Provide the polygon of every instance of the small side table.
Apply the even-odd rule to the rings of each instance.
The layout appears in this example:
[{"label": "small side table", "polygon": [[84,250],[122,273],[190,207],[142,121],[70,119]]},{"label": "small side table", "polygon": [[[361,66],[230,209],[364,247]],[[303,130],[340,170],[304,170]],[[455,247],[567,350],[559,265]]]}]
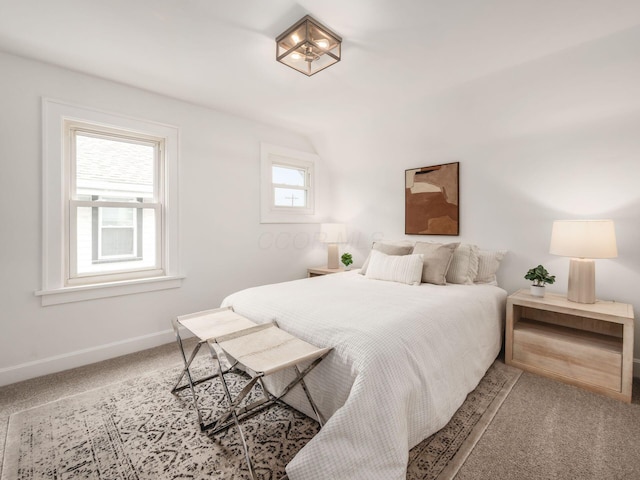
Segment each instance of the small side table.
[{"label": "small side table", "polygon": [[505,363],[531,372],[552,378],[627,402],[631,402],[633,367],[634,317],[632,304],[598,300],[593,304],[572,303],[563,295],[548,293],[542,298],[533,296],[526,290],[520,290],[508,297],[507,306],[505,345]]},{"label": "small side table", "polygon": [[346,270],[344,268],[332,269],[325,266],[321,266],[323,267],[318,267],[308,268],[307,273],[308,277],[312,277],[343,272]]}]

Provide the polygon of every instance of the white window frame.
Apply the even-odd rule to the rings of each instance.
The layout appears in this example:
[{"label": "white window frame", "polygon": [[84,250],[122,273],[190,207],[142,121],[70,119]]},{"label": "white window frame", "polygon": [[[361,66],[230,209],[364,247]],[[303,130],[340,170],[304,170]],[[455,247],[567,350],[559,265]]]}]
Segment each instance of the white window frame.
[{"label": "white window frame", "polygon": [[[177,127],[74,105],[43,97],[42,105],[43,121],[43,266],[42,289],[34,293],[41,298],[42,306],[179,287],[184,277],[179,274],[178,255],[178,171],[179,131]],[[132,132],[136,135],[162,139],[164,146],[164,153],[159,172],[162,188],[160,205],[156,210],[159,242],[157,250],[161,257],[160,268],[154,270],[90,276],[82,282],[70,281],[70,243],[74,238],[71,217],[73,199],[69,198],[70,186],[73,177],[66,150],[65,122],[93,125],[106,130]],[[112,206],[109,202],[102,202],[100,206]],[[113,206],[121,206],[118,201]]]},{"label": "white window frame", "polygon": [[[69,206],[66,230],[69,234],[66,239],[65,251],[67,255],[66,264],[67,270],[65,282],[66,286],[104,283],[113,281],[162,276],[164,272],[164,256],[162,252],[162,241],[164,234],[162,227],[162,205],[164,201],[164,169],[165,139],[162,137],[109,127],[69,119],[65,118],[63,123],[64,139],[63,161],[68,162],[65,170],[69,172],[68,186],[65,190],[64,204]],[[156,228],[156,256],[153,267],[93,273],[77,273],[77,213],[79,207],[91,207],[134,208],[139,211],[143,209],[151,209],[155,210]],[[156,149],[154,163],[154,189],[151,201],[133,203],[114,200],[109,201],[97,200],[77,200],[75,137],[77,133],[103,138],[116,138],[132,143],[152,145]],[[99,234],[98,243],[102,240]]]},{"label": "white window frame", "polygon": [[[316,215],[318,180],[317,168],[319,161],[319,155],[295,150],[265,143],[261,143],[261,223],[312,223],[318,221]],[[273,166],[289,167],[304,170],[306,179],[304,187],[277,184],[273,182],[272,170]],[[275,205],[275,200],[274,196],[275,188],[284,188],[305,190],[307,203],[306,207],[288,207]]]}]

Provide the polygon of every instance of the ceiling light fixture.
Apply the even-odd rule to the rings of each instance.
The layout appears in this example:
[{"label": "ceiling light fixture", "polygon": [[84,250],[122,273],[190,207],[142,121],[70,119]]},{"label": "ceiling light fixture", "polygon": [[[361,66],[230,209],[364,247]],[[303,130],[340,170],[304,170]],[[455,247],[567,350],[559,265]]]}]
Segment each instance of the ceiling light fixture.
[{"label": "ceiling light fixture", "polygon": [[308,76],[312,75],[340,61],[341,57],[341,46],[342,38],[324,26],[308,15],[307,15],[276,38],[277,49],[276,54],[276,60]]}]

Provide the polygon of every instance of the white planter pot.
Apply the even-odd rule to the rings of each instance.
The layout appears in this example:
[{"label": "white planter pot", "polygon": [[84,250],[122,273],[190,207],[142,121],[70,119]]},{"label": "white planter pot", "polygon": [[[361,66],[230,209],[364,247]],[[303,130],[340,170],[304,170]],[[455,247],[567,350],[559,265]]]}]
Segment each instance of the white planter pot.
[{"label": "white planter pot", "polygon": [[545,286],[541,286],[531,285],[530,290],[531,295],[537,297],[544,297],[545,295]]}]

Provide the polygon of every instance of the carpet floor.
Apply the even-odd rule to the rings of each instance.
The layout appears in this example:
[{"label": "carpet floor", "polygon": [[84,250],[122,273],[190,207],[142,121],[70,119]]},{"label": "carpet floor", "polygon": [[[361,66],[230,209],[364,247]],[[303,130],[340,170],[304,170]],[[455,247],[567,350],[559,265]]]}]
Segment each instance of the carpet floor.
[{"label": "carpet floor", "polygon": [[[169,391],[180,369],[175,365],[165,369],[96,388],[30,408],[12,412],[9,418],[2,467],[2,480],[97,479],[146,479],[161,480],[187,477],[195,479],[221,478],[234,480],[248,477],[238,436],[234,428],[213,437],[199,431],[187,390],[174,397]],[[448,479],[454,477],[519,377],[520,372],[496,361],[474,391],[468,397],[447,426],[411,450],[407,474],[407,480]],[[284,467],[295,454],[318,430],[317,424],[290,408],[278,406],[249,420],[242,426],[248,439],[259,478],[266,480],[276,479],[284,474]],[[200,396],[205,402],[203,412],[205,416],[215,415],[222,401],[222,391],[210,382],[199,386]],[[16,397],[16,386],[0,390],[0,395]],[[239,390],[244,379],[237,375],[233,388]],[[10,405],[26,404],[15,399]]]},{"label": "carpet floor", "polygon": [[495,416],[487,429],[456,475],[455,480],[501,479],[510,480],[640,480],[640,379],[634,378],[634,393],[632,403],[628,404],[572,386],[532,374],[524,372]]}]

